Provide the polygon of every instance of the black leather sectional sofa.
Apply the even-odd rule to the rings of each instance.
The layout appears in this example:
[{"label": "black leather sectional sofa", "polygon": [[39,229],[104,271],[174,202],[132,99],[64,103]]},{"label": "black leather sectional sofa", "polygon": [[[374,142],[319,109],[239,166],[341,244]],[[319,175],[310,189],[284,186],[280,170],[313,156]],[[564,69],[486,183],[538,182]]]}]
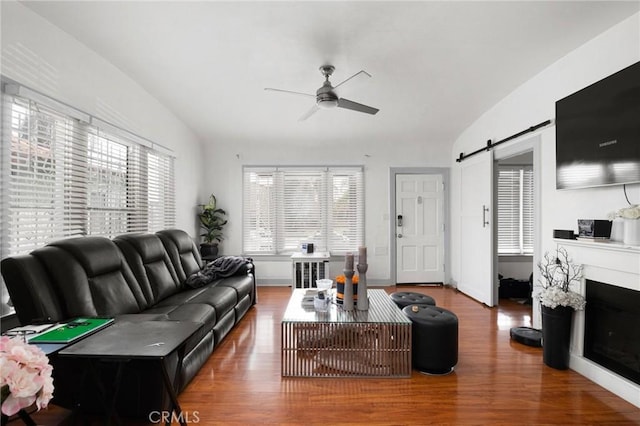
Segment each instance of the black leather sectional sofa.
[{"label": "black leather sectional sofa", "polygon": [[[202,323],[201,328],[187,343],[179,381],[179,392],[185,387],[203,365],[216,347],[257,301],[257,292],[252,261],[248,259],[234,276],[215,280],[197,289],[185,285],[186,278],[201,270],[204,265],[194,240],[185,232],[180,230],[166,230],[151,234],[126,234],[111,239],[93,236],[67,239],[51,243],[26,255],[7,258],[1,262],[2,274],[21,325],[42,321],[63,321],[78,317],[110,317],[133,326],[139,321],[186,321]],[[163,389],[161,374],[141,361],[129,364],[120,388],[117,408],[121,415],[143,417],[151,411],[166,406],[167,396]],[[68,359],[52,356],[51,361],[54,368],[54,402],[65,407],[74,407],[78,402],[78,387],[83,380],[81,371]],[[108,364],[100,373],[107,378],[112,373]],[[86,398],[85,407],[91,409],[93,398]],[[177,357],[166,362],[175,364]]]}]

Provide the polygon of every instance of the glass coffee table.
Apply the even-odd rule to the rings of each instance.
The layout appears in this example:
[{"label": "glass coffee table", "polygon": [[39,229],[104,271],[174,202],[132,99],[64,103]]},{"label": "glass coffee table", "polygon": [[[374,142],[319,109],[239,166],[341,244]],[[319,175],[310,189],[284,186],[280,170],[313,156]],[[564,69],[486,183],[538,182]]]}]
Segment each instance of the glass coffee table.
[{"label": "glass coffee table", "polygon": [[369,303],[369,311],[344,311],[340,305],[332,304],[327,312],[316,312],[313,307],[302,306],[302,300],[307,290],[303,288],[294,290],[281,323],[282,330],[281,375],[287,377],[411,377],[411,322],[395,304],[383,289],[368,289]]}]

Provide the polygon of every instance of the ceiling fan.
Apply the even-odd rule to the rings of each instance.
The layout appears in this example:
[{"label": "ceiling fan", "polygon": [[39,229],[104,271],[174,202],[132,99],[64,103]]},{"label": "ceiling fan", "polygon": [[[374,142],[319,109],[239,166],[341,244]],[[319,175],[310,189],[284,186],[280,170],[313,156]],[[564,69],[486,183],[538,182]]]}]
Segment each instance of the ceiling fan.
[{"label": "ceiling fan", "polygon": [[273,91],[304,96],[308,97],[312,97],[316,99],[316,104],[309,110],[299,118],[299,122],[305,120],[314,114],[320,109],[329,109],[337,107],[373,115],[377,113],[379,109],[365,105],[343,98],[338,95],[338,89],[346,83],[353,80],[365,77],[370,78],[370,74],[363,70],[351,76],[334,87],[328,79],[336,68],[331,65],[322,65],[319,69],[322,74],[325,78],[323,85],[317,90],[315,95],[311,94],[286,90],[271,88],[264,88],[268,91]]}]

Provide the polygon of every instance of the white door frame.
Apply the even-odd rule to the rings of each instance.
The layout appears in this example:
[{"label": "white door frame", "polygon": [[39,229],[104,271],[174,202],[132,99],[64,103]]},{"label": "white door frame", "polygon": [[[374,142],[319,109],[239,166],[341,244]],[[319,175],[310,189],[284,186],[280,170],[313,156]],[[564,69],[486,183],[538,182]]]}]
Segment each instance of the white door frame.
[{"label": "white door frame", "polygon": [[[531,151],[533,156],[533,179],[534,191],[533,196],[534,204],[533,208],[534,220],[534,226],[533,245],[534,249],[533,260],[533,276],[534,288],[539,276],[539,272],[537,266],[541,257],[541,169],[542,165],[541,154],[541,135],[539,133],[534,136],[527,138],[504,147],[500,146],[494,148],[494,162],[503,159]],[[494,197],[494,223],[497,223],[497,197]],[[533,309],[533,322],[535,325],[540,314],[538,309]],[[497,272],[498,256],[496,243],[493,255]],[[495,194],[497,186],[497,177],[494,172],[494,180],[493,185]],[[495,286],[495,295],[498,295],[498,282],[496,279]],[[497,226],[494,230],[495,236],[497,242]]]},{"label": "white door frame", "polygon": [[444,195],[444,223],[445,227],[444,238],[444,262],[445,266],[444,277],[444,284],[450,283],[450,247],[449,238],[451,225],[449,224],[450,217],[449,196],[450,182],[449,178],[450,168],[430,167],[390,167],[390,173],[389,185],[390,193],[389,204],[390,208],[389,217],[389,232],[390,248],[389,253],[391,285],[394,285],[397,275],[397,259],[396,228],[395,224],[396,212],[396,175],[407,174],[436,174],[441,175],[444,186],[443,197]]}]

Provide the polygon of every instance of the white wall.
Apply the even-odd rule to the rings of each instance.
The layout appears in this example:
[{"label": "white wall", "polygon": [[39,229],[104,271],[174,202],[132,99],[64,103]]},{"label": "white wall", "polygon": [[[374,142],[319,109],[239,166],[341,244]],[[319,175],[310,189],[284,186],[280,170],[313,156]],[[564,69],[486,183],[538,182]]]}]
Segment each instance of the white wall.
[{"label": "white wall", "polygon": [[1,73],[7,77],[104,120],[110,122],[173,150],[175,156],[176,188],[176,226],[194,235],[196,231],[196,205],[199,201],[200,187],[202,180],[202,167],[201,144],[197,137],[172,113],[134,81],[108,62],[81,43],[19,3],[2,1],[0,5],[1,23]]},{"label": "white wall", "polygon": [[[470,152],[483,145],[487,139],[499,140],[545,120],[554,118],[556,101],[572,93],[640,60],[640,12],[615,26],[567,55],[524,84],[488,111],[461,134],[454,144],[453,153]],[[541,143],[541,243],[543,251],[552,251],[556,249],[552,237],[553,229],[577,229],[577,218],[605,218],[608,212],[624,207],[626,203],[621,186],[561,191],[555,190],[555,128],[551,125],[540,131]],[[460,262],[460,233],[458,228],[460,207],[458,198],[460,179],[460,170],[455,158],[451,158],[452,193],[451,202],[452,224],[452,281],[459,279],[462,266]],[[640,203],[640,185],[633,185],[626,188],[632,203]],[[515,145],[530,137],[530,135],[508,143]],[[534,308],[534,319],[539,327],[537,312]]]},{"label": "white wall", "polygon": [[500,256],[498,259],[498,268],[497,273],[502,275],[505,278],[511,278],[519,280],[528,280],[530,275],[533,271],[533,258],[530,256]]},{"label": "white wall", "polygon": [[[447,143],[438,144],[439,148],[428,147],[424,140],[429,137],[425,135],[409,141],[390,140],[386,139],[362,140],[351,138],[346,141],[324,140],[284,142],[280,141],[226,141],[213,144],[205,153],[208,165],[205,171],[205,190],[203,199],[211,192],[215,193],[221,206],[229,212],[229,224],[225,231],[227,236],[221,247],[225,254],[242,253],[242,188],[242,165],[364,165],[365,177],[365,243],[368,248],[369,263],[368,278],[374,285],[386,285],[391,283],[390,271],[389,238],[389,175],[391,167],[447,167],[450,152]],[[259,283],[269,281],[273,283],[289,284],[291,275],[291,263],[288,259],[266,261],[255,257]],[[339,261],[330,264],[332,275],[342,269]]]}]

